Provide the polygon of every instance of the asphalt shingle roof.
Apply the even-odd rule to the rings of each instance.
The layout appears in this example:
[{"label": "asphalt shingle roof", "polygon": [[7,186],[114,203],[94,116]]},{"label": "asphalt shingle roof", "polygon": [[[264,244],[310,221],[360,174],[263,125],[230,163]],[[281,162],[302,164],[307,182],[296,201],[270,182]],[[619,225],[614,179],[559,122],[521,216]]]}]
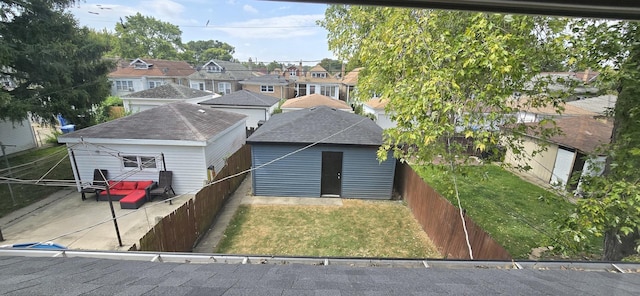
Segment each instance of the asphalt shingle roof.
[{"label": "asphalt shingle roof", "polygon": [[245,120],[245,115],[206,108],[185,102],[176,102],[156,107],[131,115],[59,136],[60,142],[65,142],[65,139],[88,138],[121,139],[177,140],[206,141],[240,121]]},{"label": "asphalt shingle roof", "polygon": [[137,92],[123,96],[123,98],[138,98],[179,99],[186,99],[202,97],[208,96],[212,96],[212,93],[207,92],[172,83],[167,84],[163,85],[157,87]]},{"label": "asphalt shingle roof", "polygon": [[324,106],[346,110],[351,110],[351,108],[346,102],[339,100],[334,99],[330,97],[319,94],[311,94],[295,98],[289,99],[282,104],[281,108],[285,109],[290,108],[310,108],[320,106]]},{"label": "asphalt shingle roof", "polygon": [[241,90],[220,97],[207,100],[199,103],[199,104],[204,105],[215,105],[238,106],[251,106],[266,107],[270,107],[278,103],[279,99],[274,97],[262,94],[252,92],[245,90]]},{"label": "asphalt shingle roof", "polygon": [[145,76],[150,77],[185,77],[194,73],[195,71],[186,61],[177,61],[154,59],[140,59],[151,66],[147,69],[136,69],[132,66],[129,65],[132,60],[124,60],[118,63],[118,68],[112,72],[107,76],[114,78],[119,77],[141,77]]},{"label": "asphalt shingle roof", "polygon": [[339,265],[265,264],[236,264],[214,263],[206,264],[134,261],[77,257],[68,258],[0,256],[0,293],[4,295],[204,295],[210,296],[253,295],[303,296],[308,295],[624,295],[638,295],[640,291],[640,276],[636,273],[617,273],[602,271],[514,269],[445,268],[369,267],[358,267]]},{"label": "asphalt shingle roof", "polygon": [[225,80],[230,80],[241,81],[254,76],[251,70],[239,63],[217,60],[211,60],[225,69],[221,72],[208,72],[204,67],[198,71],[188,76],[188,78],[193,79],[202,79]]},{"label": "asphalt shingle roof", "polygon": [[382,129],[370,119],[359,115],[326,107],[322,106],[279,114],[273,116],[252,135],[248,138],[246,142],[261,143],[314,143],[323,140],[319,143],[334,144],[369,145],[378,146],[382,144]]},{"label": "asphalt shingle roof", "polygon": [[613,95],[604,95],[601,96],[589,98],[568,102],[567,101],[567,105],[575,106],[595,113],[601,114],[615,107],[617,96]]},{"label": "asphalt shingle roof", "polygon": [[272,74],[268,74],[270,75],[264,75],[255,77],[251,77],[246,79],[242,81],[240,81],[240,84],[259,85],[289,85],[290,83],[289,81],[285,79],[282,75]]},{"label": "asphalt shingle roof", "polygon": [[613,127],[612,123],[602,121],[595,119],[591,116],[578,116],[574,117],[563,117],[554,119],[556,126],[561,129],[564,134],[552,136],[549,140],[557,144],[577,149],[583,152],[592,153],[601,145],[610,143],[610,139]]}]

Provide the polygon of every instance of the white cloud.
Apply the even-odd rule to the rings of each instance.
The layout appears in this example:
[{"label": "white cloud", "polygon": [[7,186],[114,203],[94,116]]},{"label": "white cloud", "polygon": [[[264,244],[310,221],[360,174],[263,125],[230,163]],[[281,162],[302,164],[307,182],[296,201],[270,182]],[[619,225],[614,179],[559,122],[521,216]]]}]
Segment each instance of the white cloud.
[{"label": "white cloud", "polygon": [[180,20],[185,9],[183,5],[173,1],[169,0],[154,0],[152,1],[143,1],[140,3],[140,7],[148,8],[150,11],[140,11],[144,15],[151,15],[164,21],[171,20]]},{"label": "white cloud", "polygon": [[325,16],[321,14],[315,14],[313,15],[292,15],[277,17],[257,19],[253,19],[241,22],[235,22],[212,28],[212,29],[224,32],[233,37],[247,39],[255,39],[259,38],[266,39],[278,39],[317,35],[322,30],[316,26],[316,21],[321,19]]},{"label": "white cloud", "polygon": [[236,0],[227,0],[227,3],[233,5],[237,4],[236,3]]},{"label": "white cloud", "polygon": [[258,13],[258,10],[252,6],[247,4],[246,4],[243,6],[243,10],[246,12],[256,14]]}]

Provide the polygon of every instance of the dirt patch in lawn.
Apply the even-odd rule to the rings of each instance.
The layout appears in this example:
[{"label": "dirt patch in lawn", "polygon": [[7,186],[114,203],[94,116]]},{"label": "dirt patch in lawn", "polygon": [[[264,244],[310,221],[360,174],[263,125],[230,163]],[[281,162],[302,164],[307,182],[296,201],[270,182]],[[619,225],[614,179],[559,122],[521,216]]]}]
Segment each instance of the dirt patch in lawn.
[{"label": "dirt patch in lawn", "polygon": [[414,218],[406,206],[396,201],[379,201],[343,200],[343,206],[241,205],[229,226],[216,252],[232,254],[295,256],[367,257],[406,258],[442,258],[436,248]]}]

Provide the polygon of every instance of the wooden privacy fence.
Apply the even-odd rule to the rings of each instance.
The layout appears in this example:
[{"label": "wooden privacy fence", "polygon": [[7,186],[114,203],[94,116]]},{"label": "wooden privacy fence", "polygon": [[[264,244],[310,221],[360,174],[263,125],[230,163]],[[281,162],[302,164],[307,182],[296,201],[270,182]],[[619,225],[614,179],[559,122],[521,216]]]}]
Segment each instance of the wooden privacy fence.
[{"label": "wooden privacy fence", "polygon": [[222,207],[227,197],[235,191],[245,177],[246,173],[224,180],[227,177],[249,169],[251,165],[251,153],[250,146],[245,145],[227,159],[225,167],[219,172],[211,183],[203,188],[191,199],[159,222],[146,234],[139,240],[139,247],[133,249],[144,251],[183,252],[190,252],[197,241],[209,228],[218,212]]},{"label": "wooden privacy fence", "polygon": [[[470,259],[469,253],[458,208],[452,205],[448,200],[441,196],[432,188],[406,163],[398,163],[396,171],[396,188],[406,201],[414,216],[419,222],[424,230],[438,248],[442,255],[449,259]],[[497,243],[480,227],[467,216],[464,217],[466,223],[474,259],[485,260],[508,260],[512,257],[502,246]]]}]

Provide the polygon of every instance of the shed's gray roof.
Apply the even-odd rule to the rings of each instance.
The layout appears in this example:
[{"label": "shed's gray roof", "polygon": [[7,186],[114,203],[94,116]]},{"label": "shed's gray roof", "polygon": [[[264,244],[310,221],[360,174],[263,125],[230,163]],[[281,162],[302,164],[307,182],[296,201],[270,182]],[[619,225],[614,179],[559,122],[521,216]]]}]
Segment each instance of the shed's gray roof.
[{"label": "shed's gray roof", "polygon": [[339,265],[265,264],[230,264],[220,263],[200,264],[117,260],[79,257],[34,257],[0,256],[0,293],[4,295],[207,295],[357,295],[570,295],[638,295],[640,291],[640,276],[636,273],[623,274],[604,271],[582,271],[578,269],[563,270],[455,268],[358,267]]},{"label": "shed's gray roof", "polygon": [[207,100],[199,103],[199,104],[204,105],[214,105],[237,106],[249,106],[266,107],[270,107],[278,103],[279,99],[274,97],[262,94],[252,92],[245,90],[241,90],[220,97]]},{"label": "shed's gray roof", "polygon": [[191,88],[173,83],[162,85],[157,87],[137,92],[123,96],[123,98],[146,98],[169,99],[186,99],[202,97],[208,96],[212,96],[212,93],[196,89]]},{"label": "shed's gray roof", "polygon": [[60,142],[66,143],[68,139],[87,138],[122,139],[174,140],[205,141],[212,138],[219,133],[239,122],[245,120],[245,115],[212,109],[204,109],[200,106],[182,102],[176,102],[156,107],[118,119],[79,130],[71,133],[62,135],[58,138]]},{"label": "shed's gray roof", "polygon": [[258,143],[314,143],[323,140],[319,143],[336,144],[369,145],[377,146],[382,144],[382,129],[370,119],[359,115],[322,106],[274,115],[251,136],[247,140],[247,142]]},{"label": "shed's gray roof", "polygon": [[211,60],[204,65],[212,61],[225,69],[221,72],[207,72],[207,69],[203,68],[192,74],[187,77],[193,79],[206,79],[221,80],[240,81],[254,76],[251,70],[241,64],[227,61],[215,60]]},{"label": "shed's gray roof", "polygon": [[588,98],[579,100],[567,102],[567,105],[571,105],[596,113],[601,114],[610,110],[615,107],[617,96],[613,95],[605,95],[596,97]]},{"label": "shed's gray roof", "polygon": [[240,84],[257,85],[288,85],[292,83],[290,82],[281,75],[275,74],[270,74],[268,75],[264,75],[255,77],[251,77],[246,79],[242,81],[240,81]]}]

